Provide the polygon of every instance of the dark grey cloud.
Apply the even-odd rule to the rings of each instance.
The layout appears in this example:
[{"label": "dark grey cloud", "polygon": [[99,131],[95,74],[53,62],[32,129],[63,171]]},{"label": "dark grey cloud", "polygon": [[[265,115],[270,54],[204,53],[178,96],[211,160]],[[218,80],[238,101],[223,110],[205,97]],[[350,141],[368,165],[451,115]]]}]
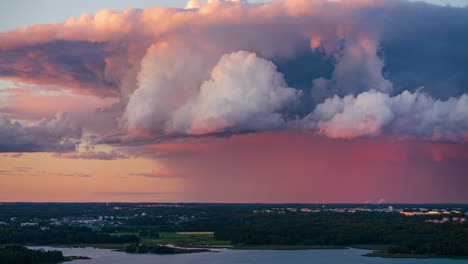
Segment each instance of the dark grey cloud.
[{"label": "dark grey cloud", "polygon": [[414,91],[420,87],[424,87],[424,91],[439,99],[447,99],[468,92],[468,48],[468,8],[458,8],[435,6],[422,3],[414,3],[401,6],[396,12],[392,12],[385,17],[380,54],[385,62],[384,72],[386,77],[394,83],[394,93],[399,93],[405,90]]},{"label": "dark grey cloud", "polygon": [[62,113],[63,114],[58,114],[52,119],[44,119],[38,122],[37,124],[30,126],[23,125],[18,122],[12,121],[4,116],[0,115],[0,152],[65,152],[74,151],[79,143],[82,135],[82,129],[75,123],[69,119],[67,115]]},{"label": "dark grey cloud", "polygon": [[[406,90],[413,92],[424,86],[424,91],[437,99],[445,99],[458,96],[468,92],[468,51],[468,8],[457,8],[431,5],[424,3],[406,3],[402,1],[394,10],[383,11],[379,9],[363,10],[363,21],[378,28],[380,41],[378,53],[384,63],[382,74],[393,83],[394,89],[392,94],[398,94]],[[309,92],[313,88],[312,81],[320,77],[330,80],[337,61],[319,49],[314,51],[306,50],[291,57],[273,58],[273,62],[278,66],[278,70],[284,74],[288,85]],[[345,96],[351,92],[356,95],[363,90],[356,90],[343,92],[337,91],[329,91],[329,95]],[[306,110],[312,108],[323,99],[314,100],[313,94],[311,100],[305,100]],[[361,75],[357,78],[365,78],[365,75]]]},{"label": "dark grey cloud", "polygon": [[68,41],[58,40],[50,42],[28,46],[24,46],[7,50],[0,50],[0,78],[10,79],[21,82],[32,83],[37,83],[47,85],[56,85],[76,90],[80,92],[102,96],[115,96],[119,94],[119,84],[117,79],[112,79],[106,73],[106,58],[115,52],[110,52],[106,43],[99,43],[83,41]]}]

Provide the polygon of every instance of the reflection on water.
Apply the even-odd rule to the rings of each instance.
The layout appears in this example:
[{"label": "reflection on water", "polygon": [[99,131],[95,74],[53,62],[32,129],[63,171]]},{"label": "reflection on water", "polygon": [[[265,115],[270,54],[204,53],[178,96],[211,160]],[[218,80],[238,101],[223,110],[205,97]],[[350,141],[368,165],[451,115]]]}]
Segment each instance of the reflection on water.
[{"label": "reflection on water", "polygon": [[285,263],[290,264],[361,264],[468,264],[468,260],[436,259],[390,259],[365,257],[360,256],[370,251],[356,249],[336,250],[332,249],[326,250],[236,250],[220,249],[216,252],[170,255],[140,254],[131,254],[104,249],[86,248],[63,248],[41,247],[30,247],[33,248],[42,248],[48,250],[59,250],[63,252],[65,256],[87,256],[93,258],[90,260],[77,260],[67,263],[76,264],[141,264],[237,264],[281,264]]}]

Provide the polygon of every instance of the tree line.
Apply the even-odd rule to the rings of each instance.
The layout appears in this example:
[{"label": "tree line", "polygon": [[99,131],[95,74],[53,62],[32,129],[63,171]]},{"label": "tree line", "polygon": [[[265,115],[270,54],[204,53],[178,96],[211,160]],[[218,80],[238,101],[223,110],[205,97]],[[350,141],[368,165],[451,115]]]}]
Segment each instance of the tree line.
[{"label": "tree line", "polygon": [[270,244],[297,245],[341,245],[364,244],[382,244],[395,245],[389,248],[389,253],[414,254],[428,254],[452,256],[468,256],[468,224],[448,223],[441,224],[425,223],[423,218],[401,216],[397,214],[343,214],[333,213],[327,214],[323,213],[306,215],[302,214],[288,215],[246,215],[231,219],[230,223],[217,230],[214,235],[217,240],[229,240],[234,244],[266,245]]},{"label": "tree line", "polygon": [[0,263],[31,264],[49,263],[47,264],[63,262],[67,260],[67,258],[63,256],[62,252],[53,250],[54,251],[36,250],[30,249],[20,246],[7,246],[3,247],[0,247]]},{"label": "tree line", "polygon": [[91,243],[124,243],[139,242],[140,240],[137,236],[133,235],[112,236],[111,234],[94,232],[89,229],[85,228],[66,227],[62,228],[46,230],[42,230],[38,228],[1,227],[0,228],[0,244],[58,244]]}]

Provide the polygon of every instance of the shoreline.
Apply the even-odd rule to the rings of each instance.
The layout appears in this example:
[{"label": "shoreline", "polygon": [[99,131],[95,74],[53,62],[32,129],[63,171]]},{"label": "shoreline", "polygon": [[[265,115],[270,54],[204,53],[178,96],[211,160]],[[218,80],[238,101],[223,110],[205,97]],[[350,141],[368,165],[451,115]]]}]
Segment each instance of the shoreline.
[{"label": "shoreline", "polygon": [[[366,257],[395,258],[433,259],[468,259],[468,256],[452,256],[421,254],[423,255],[411,254],[393,254],[383,251],[390,245],[348,245],[344,246],[336,245],[236,245],[220,245],[215,247],[207,245],[190,245],[190,249],[212,249],[249,250],[316,250],[341,249],[339,250],[348,249],[355,249],[368,250],[373,251],[362,255]],[[125,252],[125,248],[127,244],[72,244],[40,245],[23,245],[29,247],[43,247],[66,248],[85,248],[87,247],[99,249],[108,249],[121,252]],[[180,248],[184,248],[184,245],[175,245]],[[201,253],[193,251],[188,253]],[[131,254],[140,254],[138,253],[128,253]],[[141,253],[145,255],[149,253]],[[210,252],[208,251],[200,251],[203,252]]]},{"label": "shoreline", "polygon": [[390,258],[404,258],[423,259],[468,259],[468,256],[443,256],[439,255],[421,254],[404,254],[390,253],[379,251],[375,251],[370,253],[368,253],[361,256],[367,257],[371,257]]}]

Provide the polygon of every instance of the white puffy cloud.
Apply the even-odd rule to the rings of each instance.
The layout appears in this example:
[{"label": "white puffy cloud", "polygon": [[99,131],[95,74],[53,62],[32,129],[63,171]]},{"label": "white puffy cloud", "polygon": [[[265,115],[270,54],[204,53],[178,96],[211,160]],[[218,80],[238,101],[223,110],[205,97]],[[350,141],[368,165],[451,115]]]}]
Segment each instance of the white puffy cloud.
[{"label": "white puffy cloud", "polygon": [[460,7],[464,7],[468,6],[468,0],[409,0],[407,1],[416,2],[424,2],[436,5],[447,6]]},{"label": "white puffy cloud", "polygon": [[227,54],[222,57],[211,73],[211,80],[205,82],[201,85],[199,94],[193,101],[189,103],[177,113],[177,118],[191,121],[188,128],[183,130],[191,134],[199,134],[232,131],[258,130],[282,128],[285,121],[280,111],[290,104],[295,104],[301,95],[300,91],[287,87],[282,74],[278,73],[275,65],[271,62],[258,57],[254,53],[240,51],[235,53]]},{"label": "white puffy cloud", "polygon": [[391,133],[412,136],[420,136],[436,140],[468,140],[468,95],[465,94],[458,98],[451,98],[445,101],[437,100],[420,91],[413,93],[406,91],[399,95],[393,96],[373,90],[356,95],[349,95],[342,98],[335,96],[318,105],[315,110],[301,121],[301,125],[310,129],[316,129],[320,133],[333,138],[350,138],[380,135],[384,130]]},{"label": "white puffy cloud", "polygon": [[319,104],[313,114],[319,117],[318,129],[323,133],[334,138],[347,137],[370,136],[380,134],[382,127],[393,119],[393,114],[388,105],[389,98],[386,94],[375,92],[365,92],[355,97],[351,95],[347,96],[342,99],[336,96],[326,100],[323,104]]},{"label": "white puffy cloud", "polygon": [[[383,77],[382,72],[383,63],[376,53],[377,48],[373,42],[361,40],[338,54],[342,60],[338,64],[331,80],[322,80],[335,95],[318,104],[310,114],[299,120],[290,120],[284,116],[285,111],[298,106],[301,95],[301,91],[288,87],[282,75],[273,63],[246,51],[227,53],[216,63],[216,55],[207,51],[201,47],[189,47],[182,45],[162,43],[155,44],[149,48],[142,62],[141,71],[138,77],[138,87],[130,97],[123,119],[125,126],[136,132],[150,133],[152,135],[196,135],[229,132],[233,133],[297,127],[311,129],[333,138],[371,137],[386,133],[423,137],[438,140],[466,140],[468,128],[467,121],[468,94],[444,101],[435,99],[419,90],[413,93],[406,91],[396,96],[391,96],[392,83]],[[358,66],[350,62],[362,62]],[[341,93],[349,94],[340,98]]]},{"label": "white puffy cloud", "polygon": [[173,114],[190,99],[197,95],[199,87],[203,81],[209,78],[209,73],[215,62],[214,58],[204,53],[197,49],[174,44],[172,45],[164,42],[164,43],[155,44],[150,47],[142,61],[141,70],[138,76],[138,87],[129,99],[123,118],[125,124],[130,130],[163,134],[168,133],[172,125]]},{"label": "white puffy cloud", "polygon": [[[234,2],[239,3],[246,4],[249,2],[246,0],[206,0],[206,4],[219,4],[227,2]],[[187,3],[185,8],[188,9],[200,8],[203,4],[201,0],[189,0]]]},{"label": "white puffy cloud", "polygon": [[[216,66],[211,70],[211,79],[202,83],[202,78],[208,74],[204,72],[206,60],[194,51],[182,50],[170,51],[167,46],[153,46],[148,52],[142,64],[142,71],[139,77],[139,87],[130,98],[124,117],[125,122],[131,130],[163,134],[200,134],[226,132],[236,132],[282,128],[285,121],[280,111],[290,104],[295,104],[302,92],[287,86],[282,74],[278,73],[275,65],[271,62],[258,57],[252,53],[241,51],[222,56]],[[166,63],[160,63],[166,59],[171,60],[168,68]]]},{"label": "white puffy cloud", "polygon": [[228,2],[233,2],[246,4],[247,2],[248,4],[247,0],[206,0],[207,4],[218,4]]},{"label": "white puffy cloud", "polygon": [[199,0],[189,0],[187,3],[185,8],[187,9],[200,8],[201,6],[201,1]]}]

